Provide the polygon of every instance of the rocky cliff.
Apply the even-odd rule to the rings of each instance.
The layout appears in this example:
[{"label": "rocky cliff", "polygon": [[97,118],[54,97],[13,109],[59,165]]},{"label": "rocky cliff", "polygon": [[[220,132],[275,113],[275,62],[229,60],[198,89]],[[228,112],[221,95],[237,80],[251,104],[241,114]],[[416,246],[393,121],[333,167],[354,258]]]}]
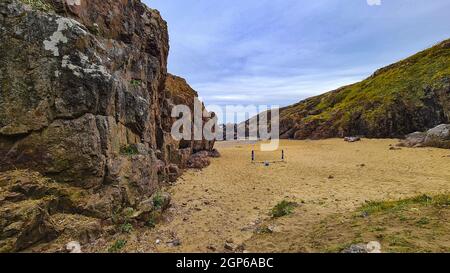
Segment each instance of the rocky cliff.
[{"label": "rocky cliff", "polygon": [[[200,150],[212,150],[214,143],[206,141],[196,142],[180,145],[170,137],[170,128],[173,121],[170,115],[174,102],[191,105],[194,93],[185,93],[188,87],[186,82],[167,75],[168,38],[167,25],[158,12],[147,7],[138,0],[1,0],[0,6],[0,170],[6,173],[1,178],[0,207],[0,251],[18,251],[42,240],[47,240],[58,235],[57,229],[51,223],[51,216],[63,212],[109,222],[113,215],[121,213],[125,208],[134,210],[134,218],[144,218],[153,209],[151,199],[165,182],[174,181],[186,165],[191,154]],[[30,172],[20,171],[16,179],[17,169],[25,169]],[[179,81],[183,84],[172,84]]]},{"label": "rocky cliff", "polygon": [[315,139],[358,135],[377,138],[390,137],[400,137],[416,131],[423,131],[440,124],[450,122],[450,39],[404,60],[376,71],[372,76],[361,82],[302,101],[294,105],[280,109],[280,130],[282,138],[304,139],[308,138]]}]

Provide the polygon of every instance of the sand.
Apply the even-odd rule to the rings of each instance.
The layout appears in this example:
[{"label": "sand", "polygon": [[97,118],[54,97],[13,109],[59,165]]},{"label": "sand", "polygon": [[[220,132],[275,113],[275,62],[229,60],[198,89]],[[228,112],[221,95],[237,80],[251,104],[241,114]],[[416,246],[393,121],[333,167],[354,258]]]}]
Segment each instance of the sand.
[{"label": "sand", "polygon": [[[153,230],[143,229],[133,233],[128,239],[128,244],[124,251],[167,252],[223,252],[225,241],[232,241],[235,246],[243,244],[248,252],[269,252],[276,251],[291,252],[302,251],[307,252],[315,250],[301,244],[303,236],[310,232],[311,228],[331,214],[350,212],[367,201],[405,198],[423,193],[432,194],[450,192],[450,150],[427,148],[403,148],[399,150],[390,150],[391,145],[398,143],[396,139],[376,140],[365,139],[356,143],[347,143],[340,139],[331,139],[318,141],[282,141],[279,152],[256,152],[257,160],[280,160],[282,148],[285,152],[286,163],[277,163],[267,166],[251,163],[251,150],[258,149],[259,144],[240,142],[224,142],[216,144],[223,157],[212,160],[212,165],[202,171],[188,170],[176,184],[168,189],[173,196],[173,205],[164,221]],[[270,219],[269,212],[279,202],[284,199],[301,204],[292,215],[274,220]],[[255,227],[261,222],[268,222],[272,224],[275,232],[266,236],[255,236]],[[176,237],[182,243],[178,246],[167,244]]]}]

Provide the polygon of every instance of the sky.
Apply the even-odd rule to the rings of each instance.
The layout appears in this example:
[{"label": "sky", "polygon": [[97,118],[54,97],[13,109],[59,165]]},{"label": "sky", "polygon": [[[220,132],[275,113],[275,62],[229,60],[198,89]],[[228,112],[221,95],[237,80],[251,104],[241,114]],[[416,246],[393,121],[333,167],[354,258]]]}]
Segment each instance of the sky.
[{"label": "sky", "polygon": [[168,23],[170,39],[169,72],[187,79],[188,83],[197,91],[206,105],[273,105],[286,106],[311,96],[319,94],[362,80],[370,75],[377,69],[400,60],[450,37],[450,0],[444,0],[233,0],[143,0],[152,8],[157,8]]}]

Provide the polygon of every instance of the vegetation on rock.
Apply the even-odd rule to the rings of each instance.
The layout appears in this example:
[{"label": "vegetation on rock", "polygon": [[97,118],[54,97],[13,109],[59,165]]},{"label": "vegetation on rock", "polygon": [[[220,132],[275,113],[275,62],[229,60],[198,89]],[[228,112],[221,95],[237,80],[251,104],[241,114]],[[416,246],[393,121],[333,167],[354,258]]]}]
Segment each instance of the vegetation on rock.
[{"label": "vegetation on rock", "polygon": [[315,139],[333,137],[341,137],[355,135],[363,135],[369,137],[399,137],[417,131],[423,131],[442,123],[449,123],[450,119],[450,40],[446,40],[409,58],[376,71],[373,75],[363,81],[314,97],[302,101],[294,105],[282,108],[280,112],[280,128],[282,137],[287,138],[303,139],[310,138]]},{"label": "vegetation on rock", "polygon": [[52,10],[52,6],[45,2],[46,1],[40,0],[20,0],[25,4],[30,5],[32,8],[43,11],[48,11]]}]

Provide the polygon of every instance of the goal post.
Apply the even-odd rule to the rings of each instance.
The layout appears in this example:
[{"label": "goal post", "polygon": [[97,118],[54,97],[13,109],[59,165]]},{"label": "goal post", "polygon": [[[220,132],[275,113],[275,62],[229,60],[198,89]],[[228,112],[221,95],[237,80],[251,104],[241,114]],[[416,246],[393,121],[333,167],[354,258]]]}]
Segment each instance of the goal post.
[{"label": "goal post", "polygon": [[253,150],[251,152],[251,162],[254,163],[271,163],[286,162],[286,155],[284,150],[281,150],[281,153],[279,159],[273,160],[257,160],[256,152],[257,151]]}]

